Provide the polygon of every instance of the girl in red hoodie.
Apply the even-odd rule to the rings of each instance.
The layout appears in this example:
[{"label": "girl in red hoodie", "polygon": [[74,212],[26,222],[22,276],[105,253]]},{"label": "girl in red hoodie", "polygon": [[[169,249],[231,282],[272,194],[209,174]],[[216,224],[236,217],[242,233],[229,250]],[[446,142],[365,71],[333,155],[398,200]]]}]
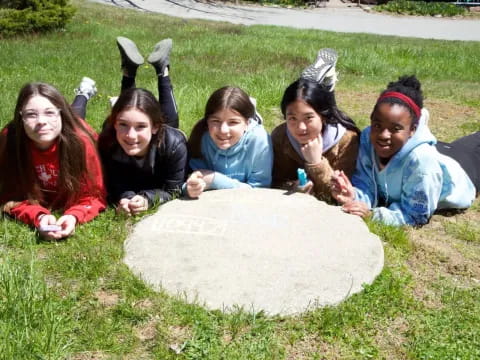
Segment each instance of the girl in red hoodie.
[{"label": "girl in red hoodie", "polygon": [[[61,239],[73,234],[77,224],[89,221],[106,207],[104,187],[100,162],[95,146],[96,134],[84,121],[75,115],[63,96],[53,86],[43,83],[29,83],[20,90],[13,119],[0,133],[0,203],[3,211],[21,221],[37,228],[43,237],[51,239]],[[60,210],[64,213],[58,219],[50,210]]]}]

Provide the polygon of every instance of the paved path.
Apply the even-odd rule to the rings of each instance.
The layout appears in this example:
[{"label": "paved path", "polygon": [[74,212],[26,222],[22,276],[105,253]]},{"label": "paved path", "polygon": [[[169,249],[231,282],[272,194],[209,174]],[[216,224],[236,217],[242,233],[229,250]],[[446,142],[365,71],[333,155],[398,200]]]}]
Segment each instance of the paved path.
[{"label": "paved path", "polygon": [[143,219],[137,224],[125,244],[125,261],[133,272],[158,289],[164,289],[172,295],[178,295],[182,300],[204,304],[209,308],[228,310],[234,309],[236,305],[255,311],[265,310],[269,314],[287,314],[298,313],[318,306],[337,303],[362,290],[362,284],[371,284],[382,269],[384,258],[382,243],[376,235],[371,234],[361,218],[341,212],[340,207],[327,205],[311,196],[300,194],[285,195],[285,191],[270,189],[235,189],[210,191],[203,193],[199,200],[175,200],[162,205],[156,213]]},{"label": "paved path", "polygon": [[339,0],[330,0],[327,7],[307,10],[254,6],[236,6],[231,4],[200,2],[193,0],[90,0],[120,7],[152,12],[156,12],[176,17],[202,19],[248,25],[255,25],[259,24],[285,26],[297,28],[328,30],[337,32],[356,33],[371,33],[385,35],[395,35],[399,36],[449,40],[467,40],[480,41],[480,20],[446,19],[427,17],[399,17],[370,13],[356,6],[344,4]]}]

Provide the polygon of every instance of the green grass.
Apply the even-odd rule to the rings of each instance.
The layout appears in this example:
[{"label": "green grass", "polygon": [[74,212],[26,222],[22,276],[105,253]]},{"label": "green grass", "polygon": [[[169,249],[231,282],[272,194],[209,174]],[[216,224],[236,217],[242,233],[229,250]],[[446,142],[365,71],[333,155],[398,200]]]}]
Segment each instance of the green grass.
[{"label": "green grass", "polygon": [[[30,228],[9,219],[0,219],[0,359],[405,359],[477,359],[480,346],[479,270],[480,252],[477,232],[480,209],[478,200],[472,209],[451,221],[435,217],[430,224],[420,229],[400,229],[369,223],[370,229],[381,237],[385,246],[385,269],[372,285],[335,307],[327,307],[290,317],[271,317],[238,309],[229,314],[210,310],[164,293],[156,293],[132,275],[122,261],[124,240],[133,221],[117,217],[111,209],[93,221],[78,228],[76,234],[64,242],[42,242]],[[181,127],[188,133],[199,117],[212,90],[227,84],[239,85],[256,98],[269,130],[282,121],[278,110],[283,90],[315,56],[320,47],[333,47],[339,52],[337,97],[339,105],[363,127],[368,123],[368,117],[376,97],[386,84],[403,74],[416,74],[422,82],[432,116],[431,125],[442,141],[479,130],[480,42],[437,41],[258,26],[249,27],[131,12],[76,0],[78,11],[65,31],[1,40],[0,122],[2,126],[10,120],[19,88],[28,81],[47,81],[58,87],[69,99],[82,76],[90,76],[98,82],[99,94],[89,103],[88,120],[98,131],[108,112],[108,96],[118,95],[121,77],[115,37],[121,35],[132,38],[146,56],[157,41],[169,36],[175,41],[171,61],[171,74],[179,107]],[[153,68],[145,65],[139,70],[137,84],[157,93]]]},{"label": "green grass", "polygon": [[399,0],[395,0],[375,7],[375,10],[399,14],[414,15],[433,16],[438,15],[450,17],[460,15],[464,15],[469,11],[463,7],[457,6],[456,5],[444,2],[433,2],[417,1]]}]

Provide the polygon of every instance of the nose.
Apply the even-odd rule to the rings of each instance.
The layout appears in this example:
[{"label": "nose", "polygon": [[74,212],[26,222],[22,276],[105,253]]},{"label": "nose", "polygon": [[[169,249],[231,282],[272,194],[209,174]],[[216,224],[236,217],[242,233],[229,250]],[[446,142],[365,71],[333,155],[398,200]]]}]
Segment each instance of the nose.
[{"label": "nose", "polygon": [[39,113],[36,120],[37,122],[37,124],[43,124],[47,123],[47,117],[40,113]]},{"label": "nose", "polygon": [[379,137],[383,139],[387,139],[390,138],[391,134],[389,130],[385,128],[386,129],[384,129],[380,132]]},{"label": "nose", "polygon": [[228,133],[229,131],[229,127],[227,123],[226,122],[222,122],[220,128],[220,132],[223,133]]},{"label": "nose", "polygon": [[135,138],[136,134],[134,127],[129,127],[126,133],[126,136],[129,138],[133,138],[131,139]]},{"label": "nose", "polygon": [[304,121],[299,121],[297,125],[297,126],[300,131],[304,131],[308,128],[307,127]]}]

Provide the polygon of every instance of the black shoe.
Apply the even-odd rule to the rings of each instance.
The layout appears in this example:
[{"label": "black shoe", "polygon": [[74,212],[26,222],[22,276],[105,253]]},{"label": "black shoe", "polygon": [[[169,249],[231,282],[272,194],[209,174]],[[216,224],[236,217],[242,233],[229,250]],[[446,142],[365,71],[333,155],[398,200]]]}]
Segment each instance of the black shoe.
[{"label": "black shoe", "polygon": [[123,37],[117,37],[116,41],[121,55],[121,67],[124,72],[124,75],[131,77],[135,77],[138,66],[142,65],[144,63],[144,59],[134,42],[127,38]]},{"label": "black shoe", "polygon": [[169,57],[173,44],[172,39],[168,38],[161,41],[156,44],[153,51],[149,56],[147,60],[155,69],[158,75],[163,75],[164,71],[169,65]]}]

